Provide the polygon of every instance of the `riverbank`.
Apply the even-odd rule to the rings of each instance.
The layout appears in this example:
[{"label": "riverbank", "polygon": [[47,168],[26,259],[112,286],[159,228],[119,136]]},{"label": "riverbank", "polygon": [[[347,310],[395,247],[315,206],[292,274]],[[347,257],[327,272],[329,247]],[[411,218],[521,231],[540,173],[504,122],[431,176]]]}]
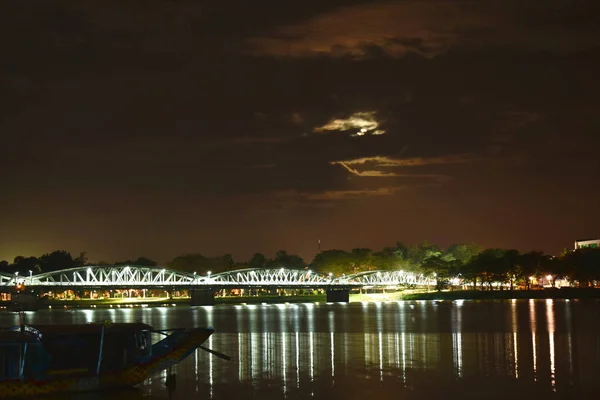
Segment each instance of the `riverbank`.
[{"label": "riverbank", "polygon": [[600,299],[600,289],[590,288],[562,288],[560,289],[528,290],[496,290],[492,291],[466,290],[415,293],[402,295],[401,300],[497,300],[520,299]]}]

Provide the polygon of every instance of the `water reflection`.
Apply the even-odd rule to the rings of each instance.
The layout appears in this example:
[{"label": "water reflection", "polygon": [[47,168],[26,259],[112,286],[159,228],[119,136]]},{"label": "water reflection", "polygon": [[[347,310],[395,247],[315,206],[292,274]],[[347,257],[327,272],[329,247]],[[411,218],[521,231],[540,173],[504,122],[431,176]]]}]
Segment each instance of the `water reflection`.
[{"label": "water reflection", "polygon": [[[326,388],[338,388],[342,385],[362,383],[370,388],[375,380],[379,385],[400,384],[404,387],[427,389],[425,376],[433,376],[436,381],[470,380],[474,377],[489,376],[531,384],[559,393],[576,388],[598,389],[597,377],[600,370],[600,308],[598,302],[532,301],[498,302],[402,302],[396,303],[267,305],[261,306],[226,306],[187,308],[121,309],[82,311],[45,311],[27,315],[29,323],[80,323],[107,319],[129,322],[142,320],[158,328],[197,325],[214,325],[218,332],[208,340],[207,346],[231,355],[235,359],[228,363],[199,350],[177,367],[178,393],[195,393],[210,398],[220,398],[219,394],[236,385],[256,390],[267,382],[284,397],[292,393],[320,396]],[[142,388],[147,394],[165,395],[164,376],[146,381]],[[0,314],[1,325],[10,325],[19,321],[14,314]]]},{"label": "water reflection", "polygon": [[517,302],[514,298],[511,302],[511,315],[512,339],[513,354],[514,370],[514,375],[515,379],[519,379],[518,351],[518,339],[517,335],[518,329],[517,306]]},{"label": "water reflection", "polygon": [[[543,357],[540,351],[537,364],[531,363],[529,373],[517,362],[532,353],[533,346],[527,346],[527,336],[516,333],[495,334],[465,333],[376,333],[350,334],[299,332],[291,334],[284,332],[266,333],[214,335],[208,346],[221,349],[238,347],[236,364],[237,380],[241,382],[257,382],[262,380],[279,379],[284,393],[291,384],[297,389],[329,376],[333,385],[338,375],[354,375],[369,379],[376,377],[382,382],[389,377],[400,376],[405,383],[410,384],[410,373],[430,371],[457,378],[483,374],[518,378],[528,375],[533,380],[546,379],[555,391],[563,378],[567,387],[572,379],[568,369],[563,375],[557,367],[557,360],[555,332],[548,332],[547,350]],[[193,360],[187,360],[181,365],[180,374],[193,373],[194,378],[198,380],[198,370],[201,370],[199,380],[211,386],[230,381],[230,365],[198,352]],[[344,363],[336,350],[348,344],[350,351],[349,361]],[[444,354],[450,354],[452,367],[446,370]],[[548,373],[544,377],[536,368],[544,363]],[[598,371],[598,361],[586,367]],[[563,357],[571,357],[567,350]],[[597,347],[597,343],[588,343]],[[445,340],[450,335],[451,341]]]},{"label": "water reflection", "polygon": [[533,369],[533,373],[534,381],[537,381],[537,357],[536,334],[536,319],[535,300],[529,300],[529,307],[531,327],[532,343],[532,351]]},{"label": "water reflection", "polygon": [[555,348],[554,337],[555,325],[553,303],[553,299],[547,299],[546,302],[546,309],[549,346],[550,373],[550,378],[553,391],[556,390],[555,367]]}]

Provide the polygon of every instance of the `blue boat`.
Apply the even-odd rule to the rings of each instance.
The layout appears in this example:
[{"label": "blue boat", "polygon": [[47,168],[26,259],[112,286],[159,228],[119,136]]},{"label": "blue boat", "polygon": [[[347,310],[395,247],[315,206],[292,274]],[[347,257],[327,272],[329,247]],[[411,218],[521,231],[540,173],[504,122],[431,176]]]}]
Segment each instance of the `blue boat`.
[{"label": "blue boat", "polygon": [[[199,348],[226,359],[230,357],[202,346],[214,331],[212,328],[188,328],[165,330],[156,330],[144,323],[112,323],[107,321],[100,323],[73,325],[21,325],[6,329],[0,329],[0,398],[32,396],[69,392],[81,392],[134,386],[181,361]],[[165,337],[152,344],[152,333],[160,334]]]}]

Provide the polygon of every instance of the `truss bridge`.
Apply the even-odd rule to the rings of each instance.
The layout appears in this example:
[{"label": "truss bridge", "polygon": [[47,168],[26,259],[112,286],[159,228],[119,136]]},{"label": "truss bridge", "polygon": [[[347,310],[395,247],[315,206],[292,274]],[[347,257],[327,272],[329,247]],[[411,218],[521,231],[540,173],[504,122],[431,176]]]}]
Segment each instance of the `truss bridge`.
[{"label": "truss bridge", "polygon": [[211,297],[214,292],[223,289],[325,289],[335,302],[336,295],[345,294],[340,298],[345,300],[350,290],[356,288],[396,288],[409,285],[420,286],[436,285],[434,279],[403,271],[370,271],[336,277],[331,274],[323,274],[306,269],[302,270],[288,269],[243,269],[203,275],[178,271],[157,267],[114,265],[101,265],[67,269],[26,276],[0,274],[0,288],[8,289],[19,285],[48,290],[86,290],[135,289],[186,289],[191,291],[193,302],[195,292]]}]

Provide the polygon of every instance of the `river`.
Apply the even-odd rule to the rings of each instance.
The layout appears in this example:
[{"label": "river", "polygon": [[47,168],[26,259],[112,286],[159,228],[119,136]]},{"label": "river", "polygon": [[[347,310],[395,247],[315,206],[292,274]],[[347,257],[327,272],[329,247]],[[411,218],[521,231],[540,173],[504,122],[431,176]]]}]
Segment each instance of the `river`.
[{"label": "river", "polygon": [[[140,320],[160,329],[212,325],[216,330],[206,346],[230,355],[232,360],[226,361],[199,350],[176,367],[177,388],[169,394],[164,385],[164,375],[148,380],[139,389],[111,394],[111,399],[202,399],[364,398],[370,396],[395,399],[484,398],[600,398],[600,302],[564,300],[515,300],[510,301],[456,301],[452,302],[410,301],[375,303],[328,304],[320,303],[257,305],[221,305],[210,307],[173,307],[78,310],[45,310],[26,314],[27,323],[83,323],[109,319],[115,322],[133,322]],[[18,324],[18,315],[0,312],[0,326]],[[70,397],[95,400],[106,398],[101,394],[88,394]]]}]

